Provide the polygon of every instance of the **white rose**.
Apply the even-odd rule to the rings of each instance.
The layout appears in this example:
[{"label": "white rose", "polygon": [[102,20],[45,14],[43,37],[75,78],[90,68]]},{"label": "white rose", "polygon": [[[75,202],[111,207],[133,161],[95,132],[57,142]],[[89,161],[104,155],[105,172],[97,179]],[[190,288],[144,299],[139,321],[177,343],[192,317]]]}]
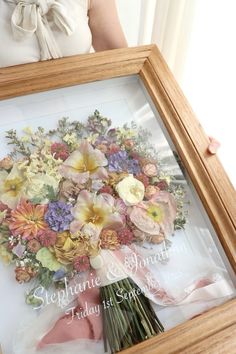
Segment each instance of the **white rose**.
[{"label": "white rose", "polygon": [[131,175],[128,175],[130,176],[124,178],[122,181],[117,184],[116,189],[120,197],[124,202],[127,206],[133,206],[137,204],[143,200],[144,196],[145,188],[142,182],[138,180]]}]

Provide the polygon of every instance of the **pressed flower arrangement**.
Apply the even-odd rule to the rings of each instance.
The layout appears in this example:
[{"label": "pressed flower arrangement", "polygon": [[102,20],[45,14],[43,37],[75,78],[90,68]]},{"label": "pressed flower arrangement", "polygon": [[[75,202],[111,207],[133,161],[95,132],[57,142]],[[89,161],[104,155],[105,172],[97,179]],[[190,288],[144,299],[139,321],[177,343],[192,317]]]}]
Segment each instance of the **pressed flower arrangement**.
[{"label": "pressed flower arrangement", "polygon": [[[6,137],[13,148],[12,153],[0,161],[0,254],[5,261],[15,265],[16,280],[20,283],[33,282],[33,289],[27,296],[27,303],[36,304],[32,291],[40,285],[46,288],[62,286],[64,277],[71,281],[76,275],[95,269],[101,271],[106,255],[136,244],[170,244],[169,238],[173,235],[174,230],[183,228],[186,222],[184,206],[184,190],[172,177],[164,172],[154,147],[148,143],[148,133],[134,124],[113,129],[111,120],[101,116],[97,110],[84,124],[70,121],[64,118],[58,122],[58,127],[54,130],[46,131],[40,126],[35,133],[29,128],[24,129],[24,135],[19,138],[15,130],[8,131]],[[141,291],[136,302],[127,301],[119,305],[115,298],[117,288],[127,291],[138,288],[128,276],[101,287],[101,300],[113,297],[113,307],[104,312],[106,333],[111,350],[115,352],[121,350],[164,330],[151,307],[149,302]],[[112,320],[123,313],[117,331],[110,331]],[[130,334],[124,332],[124,321],[129,322]]]}]

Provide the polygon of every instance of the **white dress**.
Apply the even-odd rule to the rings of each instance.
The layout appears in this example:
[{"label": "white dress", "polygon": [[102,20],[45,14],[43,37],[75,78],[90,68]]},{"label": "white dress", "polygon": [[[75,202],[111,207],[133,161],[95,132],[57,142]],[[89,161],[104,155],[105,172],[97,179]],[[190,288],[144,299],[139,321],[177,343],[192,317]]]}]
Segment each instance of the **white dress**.
[{"label": "white dress", "polygon": [[88,23],[88,0],[0,0],[0,41],[1,45],[0,52],[0,67],[4,67],[50,59],[64,57],[78,54],[87,53],[90,51],[92,40],[91,32]]}]

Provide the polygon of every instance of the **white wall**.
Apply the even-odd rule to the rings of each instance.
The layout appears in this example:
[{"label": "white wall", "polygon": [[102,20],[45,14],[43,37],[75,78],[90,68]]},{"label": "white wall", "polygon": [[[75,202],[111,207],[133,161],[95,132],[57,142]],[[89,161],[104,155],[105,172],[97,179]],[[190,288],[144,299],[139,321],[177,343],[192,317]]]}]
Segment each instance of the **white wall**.
[{"label": "white wall", "polygon": [[141,4],[141,0],[116,0],[120,21],[124,32],[129,46],[136,46],[138,42],[139,32],[140,18]]},{"label": "white wall", "polygon": [[236,23],[235,19],[236,9],[236,0],[197,0],[196,16],[191,41],[186,62],[185,73],[182,83],[182,87],[198,117],[208,135],[213,136],[221,142],[221,147],[218,154],[232,182],[236,187],[236,159],[235,155],[236,147],[236,92],[235,88],[236,82]]}]

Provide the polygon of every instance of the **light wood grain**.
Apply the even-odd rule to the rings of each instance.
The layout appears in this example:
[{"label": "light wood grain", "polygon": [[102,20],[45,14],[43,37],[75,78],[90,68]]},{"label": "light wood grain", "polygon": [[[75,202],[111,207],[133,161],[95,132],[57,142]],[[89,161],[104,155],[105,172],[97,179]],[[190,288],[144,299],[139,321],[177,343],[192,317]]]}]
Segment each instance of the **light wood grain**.
[{"label": "light wood grain", "polygon": [[[204,314],[174,328],[149,340],[122,352],[122,354],[161,354],[165,353],[170,354],[195,354],[199,353],[210,354],[235,354],[236,342],[235,330],[236,322],[236,300],[233,300],[219,307],[215,308]],[[221,347],[221,351],[218,352],[219,347]]]},{"label": "light wood grain", "polygon": [[[67,58],[51,61],[0,69],[0,100],[21,95],[111,78],[130,75],[139,74],[162,118],[164,124],[200,197],[234,270],[236,270],[236,199],[235,192],[218,158],[207,154],[208,139],[163,59],[155,45],[115,50]],[[235,322],[236,314],[236,299],[224,304],[167,332],[157,336],[123,352],[125,354],[175,354],[179,353],[190,354],[204,353],[209,354],[236,354]]]},{"label": "light wood grain", "polygon": [[135,74],[139,73],[145,61],[151,52],[152,46],[143,46],[145,47],[130,48],[125,50],[119,49],[104,52],[75,56],[49,61],[16,66],[0,69],[0,99],[4,99],[52,89],[80,84],[95,81]]}]

